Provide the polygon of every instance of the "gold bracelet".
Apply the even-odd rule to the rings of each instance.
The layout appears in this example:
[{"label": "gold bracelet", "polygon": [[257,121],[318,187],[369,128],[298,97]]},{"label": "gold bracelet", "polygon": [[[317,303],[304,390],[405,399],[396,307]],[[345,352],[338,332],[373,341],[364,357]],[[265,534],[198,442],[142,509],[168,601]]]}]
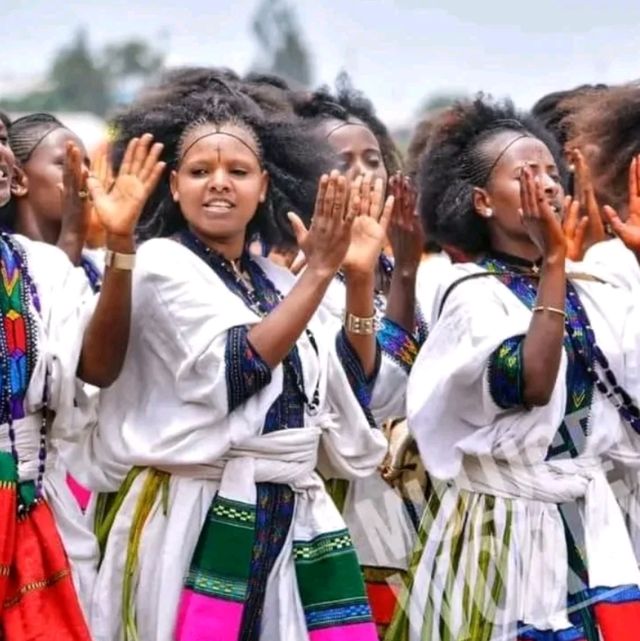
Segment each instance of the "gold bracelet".
[{"label": "gold bracelet", "polygon": [[136,253],[129,254],[121,253],[106,249],[105,254],[105,266],[120,270],[129,271],[133,271],[135,264]]},{"label": "gold bracelet", "polygon": [[358,335],[372,335],[378,330],[378,323],[375,314],[369,317],[359,317],[347,312],[344,319],[344,323],[346,331]]},{"label": "gold bracelet", "polygon": [[557,308],[545,306],[537,306],[532,309],[533,313],[546,311],[562,316],[565,320],[567,315],[565,311]]}]

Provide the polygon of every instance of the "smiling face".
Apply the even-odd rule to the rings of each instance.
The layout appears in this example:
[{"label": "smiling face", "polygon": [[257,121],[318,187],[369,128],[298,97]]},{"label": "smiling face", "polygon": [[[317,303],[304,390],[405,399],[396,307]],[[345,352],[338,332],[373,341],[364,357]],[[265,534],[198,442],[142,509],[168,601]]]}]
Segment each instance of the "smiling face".
[{"label": "smiling face", "polygon": [[266,197],[268,184],[268,174],[262,169],[256,140],[246,128],[235,124],[218,125],[206,124],[191,131],[183,142],[182,148],[186,150],[179,162],[178,168],[171,173],[171,192],[191,230],[209,246],[221,245],[234,247],[232,253],[239,255],[244,245],[247,226]]},{"label": "smiling face", "polygon": [[53,222],[60,222],[63,214],[62,210],[61,187],[63,183],[63,171],[66,154],[67,145],[70,141],[77,146],[83,155],[85,165],[89,168],[90,162],[85,147],[77,135],[65,128],[60,127],[50,132],[37,146],[31,154],[27,161],[22,164],[22,169],[27,179],[27,191],[25,195],[36,217],[46,219]]},{"label": "smiling face", "polygon": [[475,200],[476,212],[481,216],[486,216],[489,208],[494,212],[489,221],[493,247],[507,248],[515,243],[530,242],[527,232],[521,222],[519,211],[521,207],[520,188],[520,172],[527,163],[533,175],[539,180],[547,200],[558,217],[561,219],[564,194],[559,169],[551,153],[545,144],[536,138],[529,136],[517,138],[522,134],[512,131],[506,131],[499,134],[485,142],[483,152],[490,158],[497,158],[505,148],[509,145],[494,168],[484,189],[476,188]]},{"label": "smiling face", "polygon": [[8,133],[5,124],[0,119],[0,206],[4,206],[10,199],[11,195],[11,181],[13,174],[15,162],[15,158],[8,144]]},{"label": "smiling face", "polygon": [[332,119],[327,121],[324,125],[329,145],[338,156],[340,163],[338,168],[349,180],[353,180],[363,173],[373,173],[374,180],[380,177],[386,185],[388,174],[385,167],[380,146],[372,131],[365,125],[357,121],[347,123]]}]

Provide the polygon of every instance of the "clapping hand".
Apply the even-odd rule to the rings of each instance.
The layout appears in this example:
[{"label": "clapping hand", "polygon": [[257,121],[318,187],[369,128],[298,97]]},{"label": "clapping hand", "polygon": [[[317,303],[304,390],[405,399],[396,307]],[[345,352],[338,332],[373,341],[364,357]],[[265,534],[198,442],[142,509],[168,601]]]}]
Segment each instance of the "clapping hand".
[{"label": "clapping hand", "polygon": [[165,163],[159,160],[163,147],[162,143],[153,143],[153,135],[145,134],[140,138],[133,138],[128,145],[119,170],[109,191],[97,176],[90,176],[86,182],[97,216],[108,234],[115,236],[132,236],[144,205],[156,186],[165,168]]}]

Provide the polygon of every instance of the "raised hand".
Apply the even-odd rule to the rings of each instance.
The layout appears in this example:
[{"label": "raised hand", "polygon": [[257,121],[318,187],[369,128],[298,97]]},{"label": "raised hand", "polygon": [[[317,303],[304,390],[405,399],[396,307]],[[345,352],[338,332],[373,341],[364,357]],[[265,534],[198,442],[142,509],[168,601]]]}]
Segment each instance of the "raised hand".
[{"label": "raised hand", "polygon": [[89,172],[83,161],[83,154],[73,142],[69,141],[66,146],[66,151],[63,168],[62,199],[62,214],[61,235],[72,236],[79,243],[80,247],[84,244],[89,226],[91,208],[87,186]]},{"label": "raised hand", "polygon": [[593,245],[599,242],[606,240],[607,236],[601,208],[597,200],[590,170],[588,165],[583,155],[579,149],[576,149],[571,152],[571,159],[575,169],[575,174],[578,190],[578,199],[581,204],[581,213],[588,221],[583,242],[583,255]]},{"label": "raised hand", "polygon": [[581,203],[570,196],[565,196],[564,208],[563,231],[565,236],[567,252],[567,258],[574,261],[581,261],[586,250],[585,245],[585,236],[589,222],[588,217],[580,217],[581,207]]},{"label": "raised hand", "polygon": [[624,243],[627,247],[638,255],[640,252],[640,156],[636,156],[631,162],[628,177],[628,213],[627,220],[623,222],[615,210],[609,206],[603,207],[603,214],[613,231]]},{"label": "raised hand", "polygon": [[386,238],[387,230],[390,222],[395,200],[392,195],[385,200],[384,192],[386,187],[382,179],[377,178],[374,183],[371,174],[359,177],[351,183],[348,210],[354,219],[350,245],[342,265],[344,272],[373,273]]},{"label": "raised hand", "polygon": [[97,216],[108,234],[115,236],[132,236],[145,203],[160,179],[166,164],[158,160],[164,146],[160,143],[153,143],[153,135],[145,134],[140,138],[133,138],[128,145],[120,169],[109,192],[96,176],[89,176],[87,183]]},{"label": "raised hand", "polygon": [[529,167],[525,165],[522,169],[520,176],[520,185],[521,207],[520,214],[523,225],[532,241],[538,247],[544,259],[564,259],[566,255],[566,242],[564,233],[559,219],[555,214],[545,195],[539,180],[535,179]]},{"label": "raised hand", "polygon": [[312,220],[308,231],[300,218],[295,213],[288,213],[299,246],[306,258],[307,267],[321,272],[335,274],[341,266],[351,241],[352,228],[355,212],[347,206],[347,183],[345,177],[334,171],[321,177]]},{"label": "raised hand", "polygon": [[417,194],[409,178],[404,176],[398,171],[391,179],[389,183],[389,190],[394,197],[394,205],[389,228],[389,237],[391,244],[396,268],[417,270],[423,251],[425,238],[416,209]]},{"label": "raised hand", "polygon": [[100,146],[96,151],[91,159],[92,175],[96,177],[104,187],[106,191],[110,191],[115,179],[110,159],[111,152],[109,143]]}]

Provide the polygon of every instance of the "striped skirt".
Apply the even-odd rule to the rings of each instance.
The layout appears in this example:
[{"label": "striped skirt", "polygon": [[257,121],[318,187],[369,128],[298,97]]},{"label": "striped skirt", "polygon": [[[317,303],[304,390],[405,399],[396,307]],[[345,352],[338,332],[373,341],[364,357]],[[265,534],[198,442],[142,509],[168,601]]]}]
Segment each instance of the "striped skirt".
[{"label": "striped skirt", "polygon": [[[623,586],[589,589],[584,555],[580,501],[566,506],[556,506],[561,518],[548,519],[549,506],[533,500],[510,499],[458,489],[442,483],[435,484],[421,524],[418,543],[410,566],[408,578],[385,641],[594,641],[600,640],[597,620],[604,619],[615,607],[616,617],[615,627],[625,631],[603,634],[602,639],[631,639],[637,620],[640,592],[636,586]],[[539,546],[544,537],[545,543],[544,564],[540,564]],[[553,527],[563,530],[558,536],[548,536]],[[557,540],[557,546],[549,548],[549,539]],[[631,618],[623,624],[624,612],[629,612]],[[624,630],[633,621],[633,629]]]}]

